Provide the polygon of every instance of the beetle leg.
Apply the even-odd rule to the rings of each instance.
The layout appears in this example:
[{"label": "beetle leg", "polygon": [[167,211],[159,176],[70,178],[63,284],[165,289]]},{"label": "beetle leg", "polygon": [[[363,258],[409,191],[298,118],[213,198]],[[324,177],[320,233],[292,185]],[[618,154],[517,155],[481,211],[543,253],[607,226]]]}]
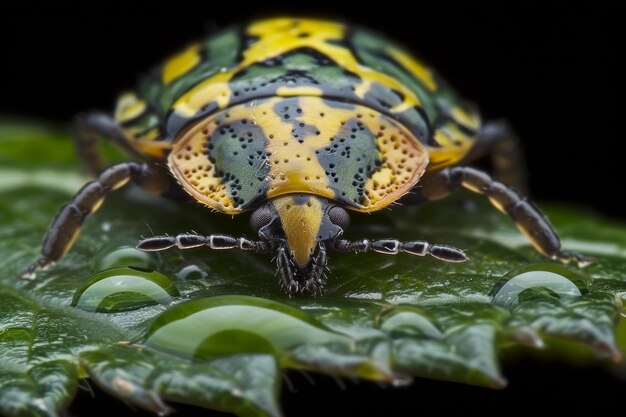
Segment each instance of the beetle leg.
[{"label": "beetle leg", "polygon": [[424,256],[429,255],[437,259],[448,262],[464,262],[468,259],[464,252],[457,248],[451,246],[436,244],[432,244],[424,240],[403,242],[396,239],[380,239],[374,240],[362,239],[353,241],[342,239],[337,239],[328,248],[336,251],[361,253],[370,251],[374,251],[380,253],[394,255],[402,252],[420,256]]},{"label": "beetle leg", "polygon": [[37,261],[29,266],[21,276],[23,278],[34,278],[36,270],[43,268],[60,259],[69,251],[78,235],[82,224],[88,215],[96,211],[103,202],[107,194],[132,181],[149,190],[157,192],[159,188],[169,186],[169,180],[166,184],[162,180],[163,176],[154,165],[143,164],[135,162],[125,162],[113,166],[103,171],[96,179],[89,182],[82,187],[69,203],[62,207],[57,214],[48,231],[42,246],[42,257]]},{"label": "beetle leg", "polygon": [[262,254],[268,254],[272,253],[272,248],[270,243],[265,241],[255,241],[242,237],[237,238],[229,235],[219,234],[213,234],[206,236],[189,233],[186,233],[175,236],[155,236],[141,240],[136,246],[137,249],[148,252],[165,250],[175,247],[179,249],[190,249],[205,246],[210,248],[219,250],[230,249],[238,249],[256,252]]},{"label": "beetle leg", "polygon": [[100,112],[90,112],[76,116],[73,130],[78,154],[85,165],[90,175],[95,177],[104,169],[104,164],[98,146],[100,140],[105,140],[113,142],[127,151],[134,155],[138,155],[127,143],[114,120],[107,114]]},{"label": "beetle leg", "polygon": [[463,165],[479,158],[487,154],[490,155],[494,171],[494,175],[495,179],[513,187],[518,190],[526,193],[527,185],[527,177],[525,167],[524,155],[521,149],[520,140],[508,122],[504,120],[486,122],[482,127],[476,139],[476,143],[470,152],[459,165]]},{"label": "beetle leg", "polygon": [[582,268],[594,260],[579,254],[562,251],[559,237],[541,211],[511,188],[500,182],[494,181],[490,176],[483,172],[473,168],[456,166],[444,169],[424,177],[420,182],[421,188],[416,189],[423,199],[430,200],[436,200],[447,196],[457,189],[463,187],[473,192],[485,195],[498,210],[508,215],[515,223],[518,228],[529,240],[538,251],[546,256],[559,260],[565,263],[574,261]]}]

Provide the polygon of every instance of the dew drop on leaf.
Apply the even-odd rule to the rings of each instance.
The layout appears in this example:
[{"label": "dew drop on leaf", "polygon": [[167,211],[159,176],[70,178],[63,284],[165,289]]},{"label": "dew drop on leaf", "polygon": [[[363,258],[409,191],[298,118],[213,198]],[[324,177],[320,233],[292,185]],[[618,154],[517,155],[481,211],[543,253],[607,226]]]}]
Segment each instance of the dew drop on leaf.
[{"label": "dew drop on leaf", "polygon": [[510,308],[523,301],[540,297],[548,297],[559,299],[578,297],[588,292],[586,284],[582,277],[564,266],[553,264],[541,263],[524,266],[511,271],[495,284],[491,293],[492,303],[504,308]]},{"label": "dew drop on leaf", "polygon": [[403,337],[423,338],[432,339],[441,339],[443,335],[442,331],[430,314],[418,307],[403,305],[399,305],[381,314],[378,321],[378,327],[394,338]]},{"label": "dew drop on leaf", "polygon": [[149,329],[143,343],[153,349],[188,359],[203,360],[243,353],[271,353],[286,361],[290,351],[302,346],[313,344],[332,344],[349,346],[351,342],[349,337],[332,331],[302,311],[274,301],[246,296],[217,296],[197,300],[174,306],[156,318]]},{"label": "dew drop on leaf", "polygon": [[93,275],[76,290],[71,305],[86,311],[111,313],[138,309],[145,306],[159,304],[170,304],[174,298],[179,296],[178,291],[168,277],[158,272],[146,269],[134,267],[116,267],[99,272]]},{"label": "dew drop on leaf", "polygon": [[204,279],[209,276],[210,269],[205,263],[196,261],[195,262],[188,264],[182,266],[176,273],[177,277],[183,280],[189,280]]},{"label": "dew drop on leaf", "polygon": [[107,269],[125,266],[142,268],[147,269],[154,269],[157,265],[157,255],[153,253],[145,252],[139,250],[131,246],[125,245],[112,245],[104,248],[96,255],[92,264],[92,274]]}]

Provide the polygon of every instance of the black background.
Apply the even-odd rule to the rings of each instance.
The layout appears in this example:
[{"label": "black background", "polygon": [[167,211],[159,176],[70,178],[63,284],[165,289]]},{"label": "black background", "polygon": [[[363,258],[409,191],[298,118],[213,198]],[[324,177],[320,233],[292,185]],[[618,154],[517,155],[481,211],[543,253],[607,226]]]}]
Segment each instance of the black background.
[{"label": "black background", "polygon": [[[621,12],[609,3],[553,3],[545,2],[461,4],[446,2],[415,2],[414,11],[408,11],[401,4],[383,0],[378,6],[348,7],[337,2],[258,2],[253,6],[231,0],[196,2],[57,2],[52,6],[3,3],[0,18],[0,113],[67,123],[76,112],[93,108],[112,109],[117,92],[133,86],[138,75],[182,46],[208,32],[237,21],[261,15],[291,14],[335,17],[364,24],[401,41],[440,72],[464,96],[479,104],[486,118],[508,118],[523,138],[528,162],[531,194],[538,199],[588,206],[614,218],[626,218],[622,203],[625,157],[623,78],[624,29]],[[301,393],[287,396],[286,406],[290,415],[385,415],[412,415],[450,412],[454,415],[505,414],[514,410],[528,413],[545,411],[590,412],[600,403],[618,402],[626,391],[626,383],[616,382],[603,372],[523,361],[504,369],[512,382],[509,389],[500,392],[421,380],[409,389],[381,391],[367,384],[359,386],[349,383],[346,391],[339,390],[332,381],[320,378],[313,389],[301,378],[296,381]],[[86,416],[88,407],[84,393],[74,411]]]}]

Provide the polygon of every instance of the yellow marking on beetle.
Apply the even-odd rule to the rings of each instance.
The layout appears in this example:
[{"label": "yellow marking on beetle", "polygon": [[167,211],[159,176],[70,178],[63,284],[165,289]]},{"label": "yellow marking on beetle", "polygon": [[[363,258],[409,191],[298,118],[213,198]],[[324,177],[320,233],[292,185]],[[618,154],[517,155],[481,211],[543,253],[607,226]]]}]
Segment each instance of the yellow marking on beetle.
[{"label": "yellow marking on beetle", "polygon": [[[321,99],[313,97],[302,97],[299,101],[299,107],[304,111],[294,120],[298,123],[303,123],[316,126],[320,134],[314,134],[304,138],[302,143],[294,139],[292,132],[294,125],[282,118],[273,111],[282,98],[273,98],[254,105],[254,116],[255,124],[262,127],[269,141],[266,149],[270,154],[268,162],[270,164],[268,198],[272,198],[281,195],[300,192],[315,194],[333,199],[335,195],[329,184],[327,176],[323,168],[318,162],[315,150],[328,145],[332,136],[340,129],[342,118],[346,116],[345,111],[336,111],[323,103]],[[249,117],[249,110],[243,106],[228,110],[232,117]],[[324,114],[323,118],[320,113]]]},{"label": "yellow marking on beetle", "polygon": [[396,48],[393,48],[388,51],[389,55],[408,70],[413,76],[421,81],[431,92],[435,92],[437,89],[437,85],[429,69],[404,51]]},{"label": "yellow marking on beetle", "polygon": [[372,84],[372,80],[361,79],[360,83],[354,87],[354,92],[356,96],[362,99],[363,99],[370,89]]},{"label": "yellow marking on beetle", "polygon": [[[220,109],[224,109],[230,101],[231,90],[228,83],[237,72],[252,65],[300,48],[312,48],[327,56],[345,69],[361,77],[361,84],[354,87],[358,97],[363,98],[367,91],[365,87],[377,82],[401,93],[405,99],[401,109],[420,105],[420,101],[416,94],[393,77],[360,64],[349,49],[339,45],[335,45],[329,42],[345,39],[345,25],[339,23],[309,19],[297,19],[281,18],[257,21],[248,27],[247,33],[260,39],[244,51],[242,61],[234,67],[206,79],[181,96],[173,105],[176,112],[184,117],[193,117],[204,105],[215,101]],[[306,93],[314,92],[317,96],[317,91],[307,91]]]},{"label": "yellow marking on beetle", "polygon": [[[70,230],[66,232],[64,238],[67,239],[62,250],[62,252],[61,257],[65,256],[68,252],[73,246],[77,239],[80,231],[80,226],[75,228],[75,230]],[[67,236],[67,235],[69,231],[69,236]]]},{"label": "yellow marking on beetle", "polygon": [[323,91],[319,88],[314,87],[310,86],[296,86],[292,87],[286,86],[280,86],[276,91],[277,96],[283,97],[298,96],[317,96],[319,97],[323,95]]},{"label": "yellow marking on beetle", "polygon": [[392,107],[389,109],[391,113],[401,113],[414,107],[405,101],[397,105]]},{"label": "yellow marking on beetle", "polygon": [[523,225],[516,222],[515,224],[518,229],[528,240],[537,251],[545,256],[550,257],[553,255],[545,251],[545,249],[536,238],[536,236],[532,234],[530,230],[529,230]]},{"label": "yellow marking on beetle", "polygon": [[[506,214],[506,210],[503,204],[495,198],[492,197],[488,197],[492,205],[499,211],[504,214]],[[481,193],[481,194],[485,191],[474,187],[473,189],[468,186],[468,185],[464,183],[463,186],[477,193]]]},{"label": "yellow marking on beetle", "polygon": [[429,147],[428,150],[430,157],[431,164],[428,170],[434,170],[453,165],[465,157],[475,143],[475,138],[464,134],[454,123],[449,123],[436,130],[434,138],[437,143],[441,145],[440,147]]},{"label": "yellow marking on beetle", "polygon": [[102,197],[92,204],[91,208],[89,209],[89,213],[93,213],[99,209],[103,203],[105,199]]},{"label": "yellow marking on beetle", "polygon": [[171,142],[158,140],[162,137],[158,128],[154,128],[142,134],[141,129],[131,127],[126,129],[122,128],[121,131],[127,142],[138,152],[143,155],[159,159],[163,159],[168,151],[172,149],[173,146]]},{"label": "yellow marking on beetle", "polygon": [[117,123],[123,123],[139,116],[146,110],[146,101],[139,99],[135,93],[129,92],[120,96],[117,102],[114,118]]},{"label": "yellow marking on beetle", "polygon": [[425,172],[429,162],[429,154],[423,145],[417,140],[400,124],[390,119],[381,117],[384,122],[385,129],[380,130],[376,138],[377,146],[381,153],[380,158],[382,163],[366,182],[364,188],[364,200],[360,208],[348,207],[357,210],[366,212],[379,210],[389,205],[411,190]]},{"label": "yellow marking on beetle", "polygon": [[[144,140],[139,140],[133,143],[134,148],[142,154],[147,155],[153,157],[157,159],[163,159],[167,153],[171,150],[173,146],[171,142],[165,141],[159,141],[151,140],[148,136],[148,139]],[[158,136],[158,129],[154,129],[157,133]]]},{"label": "yellow marking on beetle", "polygon": [[225,108],[229,103],[231,91],[228,83],[233,76],[233,72],[220,72],[197,85],[178,99],[173,106],[176,112],[189,118],[199,111],[202,107],[211,102],[215,101],[220,109]]},{"label": "yellow marking on beetle", "polygon": [[308,199],[306,203],[302,204],[296,204],[295,200],[291,195],[274,199],[273,204],[279,216],[287,240],[287,244],[293,258],[296,263],[300,268],[304,268],[308,263],[317,243],[317,237],[322,222],[323,214],[323,207],[319,199],[313,197]]},{"label": "yellow marking on beetle", "polygon": [[184,190],[188,193],[197,201],[209,207],[228,214],[239,214],[242,210],[236,207],[228,189],[227,184],[223,182],[223,178],[217,174],[215,167],[207,157],[205,148],[209,129],[213,132],[215,127],[214,117],[209,117],[195,126],[179,141],[175,145],[168,157],[168,165],[172,173],[179,181]]},{"label": "yellow marking on beetle", "polygon": [[201,60],[200,51],[202,46],[198,44],[194,44],[175,56],[171,58],[165,63],[162,74],[162,82],[166,85],[170,83],[174,80],[185,74],[196,66]]},{"label": "yellow marking on beetle", "polygon": [[451,114],[454,119],[461,124],[471,129],[476,130],[480,128],[481,121],[479,115],[475,112],[469,112],[459,106],[454,106],[451,110]]}]

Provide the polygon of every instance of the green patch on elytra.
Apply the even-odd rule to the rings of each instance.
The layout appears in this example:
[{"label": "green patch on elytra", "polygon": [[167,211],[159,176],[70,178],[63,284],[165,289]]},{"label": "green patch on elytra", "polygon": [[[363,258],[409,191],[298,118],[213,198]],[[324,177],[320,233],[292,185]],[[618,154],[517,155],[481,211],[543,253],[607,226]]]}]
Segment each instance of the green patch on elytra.
[{"label": "green patch on elytra", "polygon": [[331,139],[328,145],[317,150],[317,158],[320,165],[324,168],[329,182],[335,191],[336,197],[339,201],[343,201],[350,205],[361,204],[364,195],[363,190],[372,173],[378,166],[380,154],[377,148],[375,135],[355,117],[347,121]]},{"label": "green patch on elytra", "polygon": [[267,161],[266,147],[269,142],[262,128],[246,120],[231,120],[219,126],[207,141],[205,146],[208,160],[215,165],[216,175],[221,176],[223,180],[228,186],[229,194],[238,206],[246,207],[264,196],[268,186],[266,179],[270,171],[270,167]]}]

